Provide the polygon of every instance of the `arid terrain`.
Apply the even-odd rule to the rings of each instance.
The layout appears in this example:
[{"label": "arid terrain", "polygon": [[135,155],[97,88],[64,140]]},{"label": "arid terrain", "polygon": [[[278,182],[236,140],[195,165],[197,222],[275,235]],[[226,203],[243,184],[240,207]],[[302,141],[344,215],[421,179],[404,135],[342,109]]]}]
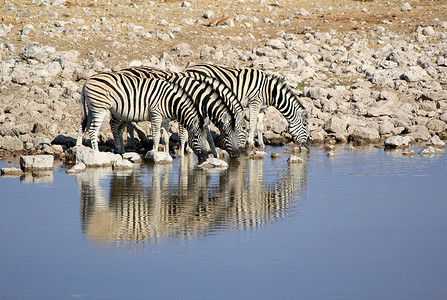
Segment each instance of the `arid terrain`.
[{"label": "arid terrain", "polygon": [[[300,93],[309,112],[309,128],[313,142],[318,143],[330,137],[340,142],[357,141],[376,142],[392,135],[413,134],[413,139],[425,141],[436,135],[446,139],[447,112],[447,1],[324,0],[310,1],[269,0],[211,1],[102,1],[29,0],[25,1],[3,1],[0,12],[0,157],[16,152],[56,151],[47,147],[58,134],[74,138],[79,121],[79,93],[85,79],[97,72],[144,64],[179,71],[189,64],[208,62],[235,67],[253,67],[278,74]],[[287,138],[284,122],[278,122],[281,128],[274,128],[278,116],[272,113],[270,119],[266,118],[266,129],[271,129],[271,136],[281,134]],[[109,134],[108,125],[104,125],[102,132]],[[362,127],[378,132],[362,132]],[[69,146],[69,142],[63,140],[62,145]],[[427,129],[414,128],[421,125]]]}]

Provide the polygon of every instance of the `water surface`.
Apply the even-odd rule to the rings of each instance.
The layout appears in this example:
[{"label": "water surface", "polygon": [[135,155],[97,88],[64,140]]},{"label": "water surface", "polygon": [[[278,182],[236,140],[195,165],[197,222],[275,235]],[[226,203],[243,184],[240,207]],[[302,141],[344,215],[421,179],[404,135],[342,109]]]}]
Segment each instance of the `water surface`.
[{"label": "water surface", "polygon": [[[197,168],[194,157],[181,160],[177,159],[169,166],[146,164],[139,165],[131,172],[115,172],[108,168],[93,169],[77,175],[66,175],[64,167],[60,164],[48,176],[17,178],[0,177],[0,298],[5,299],[268,299],[439,299],[447,297],[447,257],[444,252],[447,247],[447,155],[405,157],[400,153],[371,148],[349,151],[339,146],[334,157],[329,159],[324,151],[313,147],[304,164],[289,165],[282,148],[267,148],[268,153],[275,151],[284,155],[281,159],[243,160],[232,161],[226,171],[208,171]],[[0,167],[8,165],[3,160]]]}]

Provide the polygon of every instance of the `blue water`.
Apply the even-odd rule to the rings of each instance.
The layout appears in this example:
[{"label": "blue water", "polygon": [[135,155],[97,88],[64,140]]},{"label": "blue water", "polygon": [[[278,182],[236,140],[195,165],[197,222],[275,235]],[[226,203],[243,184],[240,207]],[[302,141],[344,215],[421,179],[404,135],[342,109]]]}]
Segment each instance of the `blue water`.
[{"label": "blue water", "polygon": [[[328,159],[325,152],[313,147],[304,164],[289,166],[282,148],[268,148],[267,152],[277,151],[284,156],[276,161],[267,156],[264,160],[231,162],[229,170],[208,172],[196,168],[194,162],[180,172],[181,163],[177,158],[172,165],[163,167],[146,164],[136,167],[134,172],[117,173],[109,169],[95,169],[79,175],[66,175],[63,166],[57,166],[51,176],[25,179],[0,177],[0,299],[332,299],[443,299],[447,297],[447,179],[447,155],[428,157],[417,155],[407,158],[399,153],[372,148],[350,151],[341,146],[336,149],[336,156]],[[1,161],[0,168],[8,164]]]}]

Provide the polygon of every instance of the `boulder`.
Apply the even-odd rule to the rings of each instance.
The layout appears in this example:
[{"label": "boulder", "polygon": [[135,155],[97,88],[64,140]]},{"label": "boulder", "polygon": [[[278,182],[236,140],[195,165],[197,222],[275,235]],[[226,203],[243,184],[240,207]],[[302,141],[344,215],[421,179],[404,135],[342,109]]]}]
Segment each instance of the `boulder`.
[{"label": "boulder", "polygon": [[102,152],[96,151],[91,148],[84,146],[77,146],[69,149],[67,155],[67,159],[76,162],[76,164],[80,163],[84,163],[88,167],[99,167],[112,166],[116,160],[122,159],[121,155],[117,154],[114,154],[110,152]]},{"label": "boulder", "polygon": [[19,151],[24,150],[24,144],[22,140],[18,137],[14,136],[3,136],[5,137],[0,136],[0,149],[3,149],[11,151]]},{"label": "boulder", "polygon": [[426,125],[425,126],[430,130],[437,133],[445,131],[447,127],[447,124],[444,122],[440,120],[436,119],[431,119],[433,120],[428,121]]},{"label": "boulder", "polygon": [[439,138],[439,136],[435,135],[429,139],[426,144],[428,146],[439,147],[443,148],[446,147],[446,143]]},{"label": "boulder", "polygon": [[215,168],[226,168],[229,166],[228,163],[222,160],[215,158],[208,158],[206,161],[198,165],[199,167],[208,169]]},{"label": "boulder", "polygon": [[384,142],[384,147],[388,149],[405,148],[409,147],[410,144],[414,143],[414,139],[410,136],[394,136],[387,138]]},{"label": "boulder", "polygon": [[121,160],[116,160],[112,166],[113,170],[124,170],[133,169],[133,163],[126,159],[119,159]]},{"label": "boulder", "polygon": [[133,163],[140,162],[142,161],[141,155],[135,152],[127,152],[123,154],[122,155],[123,159],[125,159]]},{"label": "boulder", "polygon": [[353,127],[351,132],[350,137],[353,141],[358,141],[375,142],[380,140],[380,136],[378,130],[374,128],[367,127],[361,126],[355,126]]},{"label": "boulder", "polygon": [[20,168],[12,167],[8,167],[6,168],[1,168],[1,175],[4,176],[20,176],[24,173],[23,172]]},{"label": "boulder", "polygon": [[423,125],[414,125],[406,128],[406,130],[409,136],[413,137],[416,140],[426,141],[430,139],[431,137],[430,133],[427,127]]},{"label": "boulder", "polygon": [[295,155],[291,155],[288,160],[288,163],[299,164],[304,163],[304,160],[300,157]]},{"label": "boulder", "polygon": [[54,157],[51,155],[31,155],[29,156],[21,156],[20,159],[20,165],[22,170],[27,171],[44,171],[53,170],[54,161]]},{"label": "boulder", "polygon": [[147,152],[144,158],[147,160],[148,160],[155,163],[165,163],[167,164],[172,163],[173,159],[169,153],[165,152],[161,152],[154,150],[152,150]]},{"label": "boulder", "polygon": [[401,76],[401,79],[406,80],[404,81],[410,82],[427,81],[431,79],[430,75],[423,69],[419,66],[414,66],[407,68]]},{"label": "boulder", "polygon": [[435,148],[431,146],[428,147],[424,149],[419,152],[420,155],[427,156],[443,154],[444,152],[444,150]]},{"label": "boulder", "polygon": [[250,158],[253,159],[262,159],[267,156],[267,153],[263,151],[254,151],[250,154]]},{"label": "boulder", "polygon": [[82,172],[86,169],[86,165],[83,163],[81,162],[75,165],[71,168],[67,170],[66,169],[66,174],[74,174]]},{"label": "boulder", "polygon": [[274,159],[281,158],[282,157],[281,154],[280,154],[276,152],[272,152],[271,154],[271,158]]}]

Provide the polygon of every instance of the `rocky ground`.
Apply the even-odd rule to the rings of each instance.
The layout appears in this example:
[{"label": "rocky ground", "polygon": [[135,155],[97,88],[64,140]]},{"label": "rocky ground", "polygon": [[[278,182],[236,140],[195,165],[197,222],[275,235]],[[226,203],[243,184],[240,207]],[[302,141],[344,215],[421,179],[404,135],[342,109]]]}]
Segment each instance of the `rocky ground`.
[{"label": "rocky ground", "polygon": [[[300,95],[309,112],[309,130],[313,144],[328,141],[383,144],[383,140],[391,136],[407,136],[413,141],[447,139],[447,1],[321,0],[314,1],[264,0],[241,0],[228,2],[195,0],[185,1],[110,1],[21,0],[4,2],[0,8],[0,159],[15,153],[60,153],[73,144],[80,118],[79,100],[81,88],[86,78],[98,72],[140,65],[149,65],[180,72],[188,64],[208,62],[235,67],[252,67],[281,75]],[[286,121],[271,107],[265,117],[266,137],[271,142],[289,142],[290,138],[286,131]],[[111,137],[109,125],[102,126],[101,141],[108,141]]]}]

